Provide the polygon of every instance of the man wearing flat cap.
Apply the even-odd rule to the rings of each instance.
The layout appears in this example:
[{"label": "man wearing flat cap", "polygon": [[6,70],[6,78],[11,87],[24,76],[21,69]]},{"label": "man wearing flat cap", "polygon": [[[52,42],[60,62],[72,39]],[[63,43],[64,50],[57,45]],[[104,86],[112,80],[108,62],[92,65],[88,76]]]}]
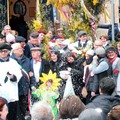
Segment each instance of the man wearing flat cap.
[{"label": "man wearing flat cap", "polygon": [[92,41],[88,40],[87,37],[87,33],[83,30],[82,30],[77,33],[78,39],[79,40],[69,45],[68,48],[72,49],[72,50],[77,48],[81,50],[82,52],[84,50],[85,51],[92,48]]},{"label": "man wearing flat cap", "polygon": [[8,116],[7,120],[15,120],[20,119],[18,120],[23,120],[25,119],[21,118],[20,113],[18,102],[19,101],[18,94],[18,83],[20,79],[22,76],[21,70],[20,70],[21,68],[16,61],[9,57],[9,54],[11,50],[11,48],[8,44],[4,43],[2,44],[0,44],[0,69],[1,67],[0,72],[0,96],[1,96],[7,99],[8,101]]},{"label": "man wearing flat cap", "polygon": [[[37,32],[32,32],[29,37],[30,38],[27,44],[29,47],[29,52],[31,48],[34,47],[39,47],[39,33]],[[31,60],[31,55],[29,57]]]},{"label": "man wearing flat cap", "polygon": [[[36,84],[37,84],[36,88],[38,88],[41,83],[42,85],[42,83],[39,78],[40,77],[42,76],[42,72],[43,73],[49,74],[48,73],[50,69],[50,67],[49,62],[41,57],[41,48],[39,47],[35,47],[31,48],[31,53],[32,57],[31,62],[31,69],[33,72],[36,80]],[[33,98],[32,99],[33,104],[34,102],[39,101]],[[34,89],[33,87],[32,89]]]},{"label": "man wearing flat cap", "polygon": [[22,48],[23,48],[24,52],[23,50],[25,56],[28,58],[32,57],[31,56],[31,53],[30,48],[28,44],[26,44],[26,39],[24,37],[20,36],[19,36],[17,37],[16,38],[16,43],[20,43]]},{"label": "man wearing flat cap", "polygon": [[49,72],[50,68],[49,62],[41,57],[41,48],[39,47],[35,47],[31,48],[31,53],[32,57],[31,64],[32,69],[33,69],[36,80],[36,81],[38,85],[38,87],[41,83],[39,79],[39,77],[40,77],[42,73],[46,73],[47,74]]}]

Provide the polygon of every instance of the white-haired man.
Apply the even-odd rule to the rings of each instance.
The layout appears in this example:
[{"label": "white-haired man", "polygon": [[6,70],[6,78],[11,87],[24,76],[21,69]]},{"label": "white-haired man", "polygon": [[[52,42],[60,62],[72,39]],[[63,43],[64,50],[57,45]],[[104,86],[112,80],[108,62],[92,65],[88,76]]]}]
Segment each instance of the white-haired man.
[{"label": "white-haired man", "polygon": [[37,102],[32,106],[31,114],[32,118],[32,120],[53,120],[52,108],[51,107],[48,103],[41,101]]}]

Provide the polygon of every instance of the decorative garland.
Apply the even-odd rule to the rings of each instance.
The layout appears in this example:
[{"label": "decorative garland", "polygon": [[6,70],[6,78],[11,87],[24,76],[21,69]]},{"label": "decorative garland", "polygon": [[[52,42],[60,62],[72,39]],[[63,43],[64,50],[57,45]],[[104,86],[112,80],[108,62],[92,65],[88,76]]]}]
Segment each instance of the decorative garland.
[{"label": "decorative garland", "polygon": [[[77,31],[81,30],[82,29],[83,29],[91,35],[94,36],[94,33],[92,28],[91,27],[91,21],[95,21],[97,23],[99,20],[99,14],[103,12],[102,10],[104,7],[104,5],[105,1],[109,1],[110,0],[47,0],[47,5],[51,4],[56,8],[57,8],[60,13],[61,16],[65,22],[65,24],[63,26],[65,35],[66,35],[65,37],[69,38],[73,37],[74,38]],[[66,9],[68,10],[65,10]]]}]

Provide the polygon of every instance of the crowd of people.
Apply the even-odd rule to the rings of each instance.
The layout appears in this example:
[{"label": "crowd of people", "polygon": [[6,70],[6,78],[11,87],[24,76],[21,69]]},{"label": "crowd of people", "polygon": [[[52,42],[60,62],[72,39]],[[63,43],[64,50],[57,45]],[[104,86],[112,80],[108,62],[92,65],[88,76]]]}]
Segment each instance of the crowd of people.
[{"label": "crowd of people", "polygon": [[[95,120],[120,120],[120,38],[117,38],[116,46],[112,44],[107,35],[102,35],[94,41],[84,30],[77,31],[75,41],[71,41],[70,39],[64,37],[63,30],[62,28],[57,29],[56,34],[51,30],[48,31],[42,30],[31,32],[27,40],[24,36],[19,36],[19,32],[11,30],[10,25],[6,25],[0,35],[0,101],[0,119],[5,120],[63,120],[65,119],[86,120],[90,119]],[[49,58],[45,58],[44,56],[47,52],[49,54]],[[84,96],[83,89],[87,90]]]}]

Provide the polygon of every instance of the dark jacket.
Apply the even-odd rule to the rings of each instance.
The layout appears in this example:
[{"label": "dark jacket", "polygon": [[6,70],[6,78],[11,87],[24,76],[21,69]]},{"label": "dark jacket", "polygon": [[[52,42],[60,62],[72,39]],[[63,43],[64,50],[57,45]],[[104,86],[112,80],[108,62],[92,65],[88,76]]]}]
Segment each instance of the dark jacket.
[{"label": "dark jacket", "polygon": [[[39,74],[40,78],[42,75],[42,73],[48,74],[50,70],[50,68],[49,61],[46,60],[42,58],[41,66],[39,70]],[[34,72],[33,63],[33,58],[30,63],[30,67],[33,72]],[[41,80],[38,84],[39,85],[35,87],[37,87],[42,83]]]},{"label": "dark jacket", "polygon": [[[85,84],[86,84],[87,91],[92,91],[93,85],[94,85],[93,83],[94,83],[94,76],[92,76],[88,74],[91,74],[91,72],[88,67],[86,68],[86,74],[85,74]],[[89,75],[89,76],[88,76]]]},{"label": "dark jacket", "polygon": [[[35,78],[34,75],[31,75],[31,77],[29,76],[30,79],[29,80],[27,76],[26,75],[26,73],[25,75],[23,71],[22,73],[23,75],[18,84],[19,91],[19,95],[27,95],[30,88],[30,87],[35,86],[36,86]],[[33,73],[33,72],[30,67],[30,61],[27,57],[23,55],[21,58],[22,59],[17,59],[15,55],[12,53],[11,58],[12,58],[18,62],[18,63],[22,68],[23,69],[25,70],[28,75],[29,75],[30,71],[31,72]]]},{"label": "dark jacket", "polygon": [[27,58],[31,59],[31,53],[30,48],[28,44],[27,43],[24,47],[24,54]]},{"label": "dark jacket", "polygon": [[84,69],[82,63],[84,62],[81,60],[75,60],[74,62],[66,64],[66,70],[69,66],[71,69],[71,74],[73,87],[76,95],[77,95],[81,97],[83,97],[81,95],[81,91],[84,85],[83,80],[83,73]]},{"label": "dark jacket", "polygon": [[49,61],[50,65],[50,69],[54,72],[56,72],[59,77],[59,72],[63,70],[65,70],[66,64],[66,63],[63,59],[60,54],[56,56],[58,57],[56,58],[58,58],[56,62],[55,62],[51,60]]},{"label": "dark jacket", "polygon": [[106,120],[107,115],[112,108],[113,107],[119,104],[120,104],[120,97],[116,97],[107,95],[100,95],[93,97],[90,103],[85,106],[88,108],[101,108],[103,112],[102,113],[104,120]]},{"label": "dark jacket", "polygon": [[[94,78],[92,90],[94,92],[98,92],[99,87],[99,83],[102,78],[110,76],[108,75],[109,67],[108,70],[102,72],[97,74],[94,74]],[[106,58],[102,58],[98,60],[98,62],[99,64],[104,61],[106,61],[108,65],[108,62]]]}]

